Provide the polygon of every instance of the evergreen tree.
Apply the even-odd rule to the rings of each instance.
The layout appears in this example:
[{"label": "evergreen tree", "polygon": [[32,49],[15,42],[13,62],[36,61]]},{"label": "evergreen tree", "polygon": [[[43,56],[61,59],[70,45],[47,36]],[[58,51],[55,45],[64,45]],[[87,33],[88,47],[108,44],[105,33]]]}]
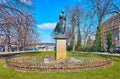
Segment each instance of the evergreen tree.
[{"label": "evergreen tree", "polygon": [[102,48],[101,43],[101,26],[98,26],[97,29],[95,40],[95,43],[96,51],[100,52]]},{"label": "evergreen tree", "polygon": [[78,27],[78,28],[77,41],[76,50],[80,50],[79,49],[81,45],[81,36],[80,31],[80,27]]},{"label": "evergreen tree", "polygon": [[71,37],[70,42],[70,44],[68,48],[68,51],[72,51],[73,49],[73,39]]},{"label": "evergreen tree", "polygon": [[107,50],[109,51],[112,46],[112,35],[110,30],[106,32],[108,33],[106,35],[107,45]]}]

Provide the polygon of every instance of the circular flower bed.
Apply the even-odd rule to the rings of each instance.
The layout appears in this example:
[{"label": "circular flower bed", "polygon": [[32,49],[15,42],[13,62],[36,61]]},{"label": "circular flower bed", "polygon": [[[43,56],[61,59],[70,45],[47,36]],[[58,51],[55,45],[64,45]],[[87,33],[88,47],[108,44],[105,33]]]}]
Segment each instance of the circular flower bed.
[{"label": "circular flower bed", "polygon": [[110,65],[113,62],[109,59],[103,59],[92,57],[80,57],[76,58],[72,57],[69,57],[65,60],[60,59],[59,61],[56,61],[54,57],[37,58],[30,57],[20,56],[22,57],[17,57],[7,58],[6,61],[6,66],[10,68],[13,68],[18,70],[29,71],[33,71],[48,72],[66,72],[75,71],[86,70],[91,69],[102,68]]}]

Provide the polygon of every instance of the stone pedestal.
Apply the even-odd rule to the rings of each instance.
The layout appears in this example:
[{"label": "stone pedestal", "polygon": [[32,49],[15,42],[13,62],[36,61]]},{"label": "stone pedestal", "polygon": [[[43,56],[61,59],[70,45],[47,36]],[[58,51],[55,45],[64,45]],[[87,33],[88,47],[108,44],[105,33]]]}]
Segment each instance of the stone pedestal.
[{"label": "stone pedestal", "polygon": [[65,59],[67,58],[66,49],[66,38],[57,38],[59,37],[55,38],[56,40],[56,60]]}]

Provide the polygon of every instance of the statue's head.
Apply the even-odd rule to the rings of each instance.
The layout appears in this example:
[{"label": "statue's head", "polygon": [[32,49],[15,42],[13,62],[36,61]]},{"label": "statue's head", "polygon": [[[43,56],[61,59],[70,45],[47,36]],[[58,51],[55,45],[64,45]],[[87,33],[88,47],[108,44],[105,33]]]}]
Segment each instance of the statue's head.
[{"label": "statue's head", "polygon": [[61,13],[64,14],[64,11],[62,9]]}]

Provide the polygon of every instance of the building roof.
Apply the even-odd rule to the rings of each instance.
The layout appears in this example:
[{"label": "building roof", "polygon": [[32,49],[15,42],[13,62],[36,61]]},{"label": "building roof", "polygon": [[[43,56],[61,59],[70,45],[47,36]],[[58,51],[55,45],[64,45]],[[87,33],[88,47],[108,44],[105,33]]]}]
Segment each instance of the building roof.
[{"label": "building roof", "polygon": [[104,31],[105,30],[112,29],[115,29],[120,28],[119,26],[120,24],[120,15],[118,14],[116,14],[112,16],[106,20],[103,24]]}]

